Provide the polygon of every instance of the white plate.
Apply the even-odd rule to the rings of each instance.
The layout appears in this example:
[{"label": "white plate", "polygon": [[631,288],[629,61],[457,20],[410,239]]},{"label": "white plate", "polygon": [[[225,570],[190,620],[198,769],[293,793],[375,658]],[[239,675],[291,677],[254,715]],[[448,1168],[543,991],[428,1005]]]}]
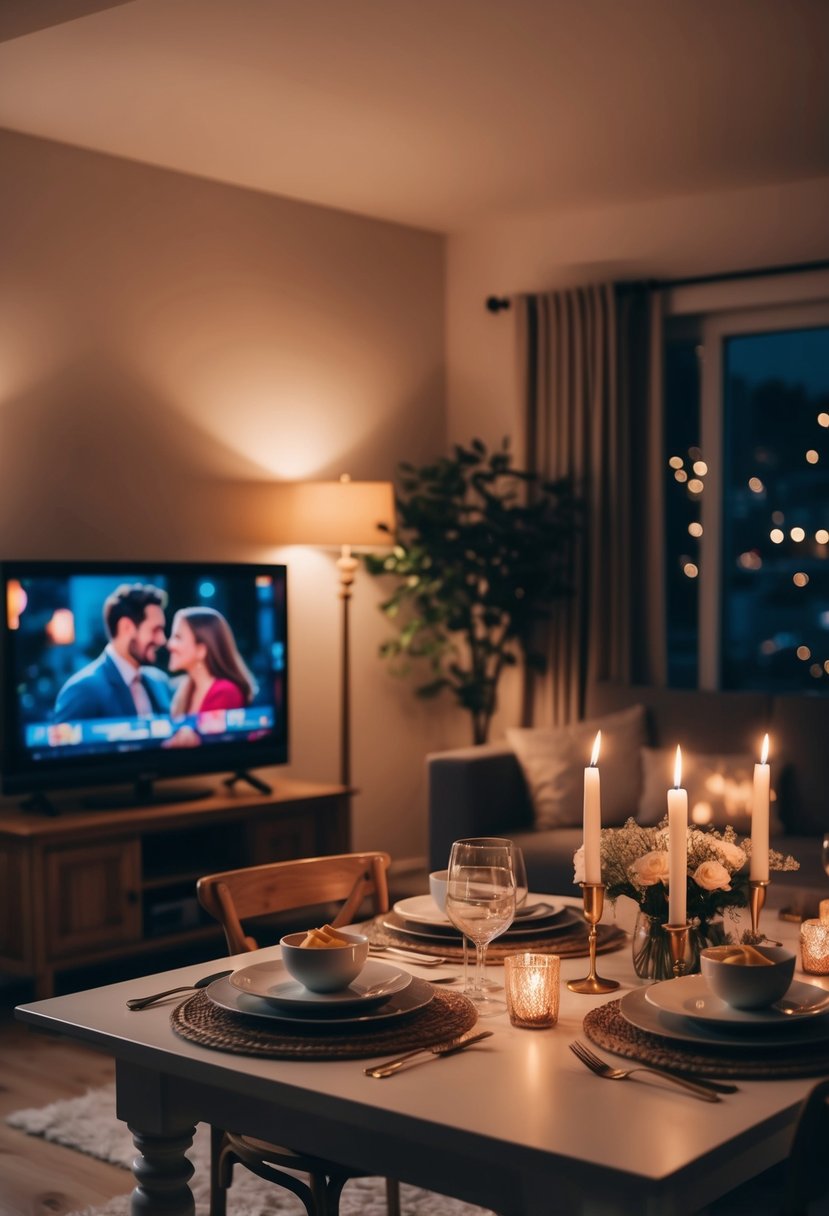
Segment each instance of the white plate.
[{"label": "white plate", "polygon": [[[541,923],[528,919],[515,923],[495,940],[500,941],[530,937],[545,937],[572,931],[575,926],[584,923],[582,915],[572,908],[565,907],[553,917],[547,918]],[[444,946],[459,945],[461,940],[461,933],[448,923],[444,926],[429,926],[413,924],[405,921],[401,916],[382,921],[384,927],[398,934]]]},{"label": "white plate", "polygon": [[[620,1002],[620,1012],[629,1023],[639,1029],[668,1039],[707,1046],[754,1050],[758,1048],[772,1048],[803,1043],[820,1043],[829,1041],[829,1018],[817,1018],[798,1023],[796,1035],[792,1036],[791,1028],[763,1027],[748,1035],[743,1028],[736,1029],[705,1022],[691,1022],[684,1017],[661,1011],[646,1000],[648,988],[637,988],[623,995]],[[793,1024],[797,1019],[786,1019]]]},{"label": "white plate", "polygon": [[366,1009],[364,1003],[351,1012],[343,1008],[314,1006],[313,1010],[276,1006],[261,998],[243,993],[232,986],[227,976],[210,984],[205,991],[212,1003],[229,1012],[279,1023],[301,1026],[305,1029],[318,1029],[325,1033],[331,1027],[350,1027],[358,1024],[380,1022],[401,1017],[424,1007],[433,999],[436,990],[428,982],[415,977],[410,984],[380,1005]]},{"label": "white plate", "polygon": [[646,1001],[663,1012],[710,1024],[736,1028],[789,1026],[794,1023],[825,1015],[829,1010],[829,993],[814,985],[794,981],[785,994],[786,999],[806,1007],[794,1015],[788,1015],[773,1006],[757,1010],[741,1010],[733,1008],[712,993],[704,976],[692,975],[656,983],[646,989]]},{"label": "white plate", "polygon": [[359,975],[347,988],[331,993],[314,993],[292,978],[281,960],[253,964],[233,972],[229,978],[230,985],[240,991],[267,1001],[276,1006],[296,1010],[342,1009],[380,1004],[409,986],[413,978],[411,974],[386,963],[369,960]]},{"label": "white plate", "polygon": [[[447,915],[438,908],[430,894],[408,898],[398,901],[393,906],[393,911],[402,918],[412,923],[452,929],[453,927]],[[563,905],[549,901],[544,896],[531,894],[526,898],[530,910],[525,914],[519,909],[515,920],[524,925],[537,920],[549,921],[559,915],[563,909]]]}]

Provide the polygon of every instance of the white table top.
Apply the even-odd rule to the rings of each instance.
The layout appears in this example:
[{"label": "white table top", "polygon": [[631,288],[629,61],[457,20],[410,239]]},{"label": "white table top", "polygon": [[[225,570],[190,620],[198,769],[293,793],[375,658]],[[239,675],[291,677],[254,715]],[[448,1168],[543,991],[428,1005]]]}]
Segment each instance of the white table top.
[{"label": "white table top", "polygon": [[[481,1023],[495,1035],[469,1051],[378,1081],[362,1074],[367,1061],[266,1060],[210,1050],[177,1038],[170,1027],[170,1004],[135,1013],[126,1009],[126,999],[190,981],[211,972],[253,961],[249,954],[20,1006],[18,1016],[25,1021],[94,1044],[132,1066],[221,1089],[247,1100],[268,1101],[319,1114],[363,1133],[396,1138],[409,1145],[414,1162],[409,1180],[428,1186],[429,1168],[421,1163],[432,1151],[476,1157],[494,1168],[521,1160],[524,1174],[537,1168],[539,1186],[552,1172],[577,1182],[584,1212],[610,1212],[615,1193],[624,1212],[632,1194],[650,1197],[650,1211],[689,1212],[785,1155],[798,1107],[813,1080],[739,1081],[739,1092],[715,1104],[702,1103],[676,1089],[640,1082],[608,1083],[589,1073],[567,1048],[582,1032],[582,1020],[588,1010],[636,986],[628,943],[618,952],[598,956],[599,974],[622,981],[622,989],[606,998],[571,994],[565,981],[586,974],[586,959],[563,959],[560,1020],[554,1030],[534,1031],[513,1028],[504,1014]],[[775,921],[763,926],[795,947],[797,927]],[[530,1180],[520,1211],[543,1211]],[[422,971],[413,965],[410,970],[427,978],[453,970]],[[277,957],[277,947],[259,951],[258,959]],[[491,976],[500,978],[500,968],[489,968]]]}]

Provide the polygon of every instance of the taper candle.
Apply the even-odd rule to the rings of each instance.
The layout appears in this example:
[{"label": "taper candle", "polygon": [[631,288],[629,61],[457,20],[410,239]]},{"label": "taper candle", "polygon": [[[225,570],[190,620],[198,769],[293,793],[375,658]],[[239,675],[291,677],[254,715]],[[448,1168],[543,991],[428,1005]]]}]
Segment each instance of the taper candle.
[{"label": "taper candle", "polygon": [[669,925],[683,925],[687,919],[687,901],[686,897],[687,875],[687,836],[688,806],[687,791],[681,788],[681,750],[677,745],[674,778],[674,788],[668,790],[669,853]]},{"label": "taper candle", "polygon": [[590,764],[584,771],[583,833],[584,843],[584,883],[601,883],[601,824],[600,777],[597,765],[601,741],[601,731],[598,731],[595,739]]},{"label": "taper candle", "polygon": [[767,762],[769,750],[769,737],[766,733],[763,743],[760,762],[754,766],[753,799],[751,831],[751,841],[750,880],[765,882],[769,880],[769,809],[770,787],[770,767]]}]

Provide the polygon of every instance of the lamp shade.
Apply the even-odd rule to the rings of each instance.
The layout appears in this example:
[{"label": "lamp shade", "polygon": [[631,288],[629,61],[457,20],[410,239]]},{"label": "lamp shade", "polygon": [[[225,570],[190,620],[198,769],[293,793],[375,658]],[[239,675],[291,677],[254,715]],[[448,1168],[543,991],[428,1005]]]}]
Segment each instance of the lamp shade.
[{"label": "lamp shade", "polygon": [[279,544],[294,544],[328,546],[368,546],[389,543],[389,534],[379,529],[381,524],[394,528],[394,494],[391,482],[342,480],[336,481],[278,483],[275,489],[277,513],[273,523],[273,542]]}]

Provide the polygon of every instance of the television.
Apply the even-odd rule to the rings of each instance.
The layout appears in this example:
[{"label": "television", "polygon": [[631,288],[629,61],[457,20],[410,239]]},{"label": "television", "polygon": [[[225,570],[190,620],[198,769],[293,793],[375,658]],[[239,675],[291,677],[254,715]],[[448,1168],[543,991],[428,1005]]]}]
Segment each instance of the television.
[{"label": "television", "polygon": [[117,806],[205,797],[213,791],[189,786],[154,788],[158,779],[222,772],[229,773],[228,785],[241,776],[265,793],[269,787],[251,770],[288,761],[286,566],[280,565],[176,562],[6,561],[0,565],[0,592],[7,610],[0,614],[0,768],[3,794],[29,793],[32,808],[56,813],[44,791],[70,787],[129,786],[88,797],[84,805]]}]

